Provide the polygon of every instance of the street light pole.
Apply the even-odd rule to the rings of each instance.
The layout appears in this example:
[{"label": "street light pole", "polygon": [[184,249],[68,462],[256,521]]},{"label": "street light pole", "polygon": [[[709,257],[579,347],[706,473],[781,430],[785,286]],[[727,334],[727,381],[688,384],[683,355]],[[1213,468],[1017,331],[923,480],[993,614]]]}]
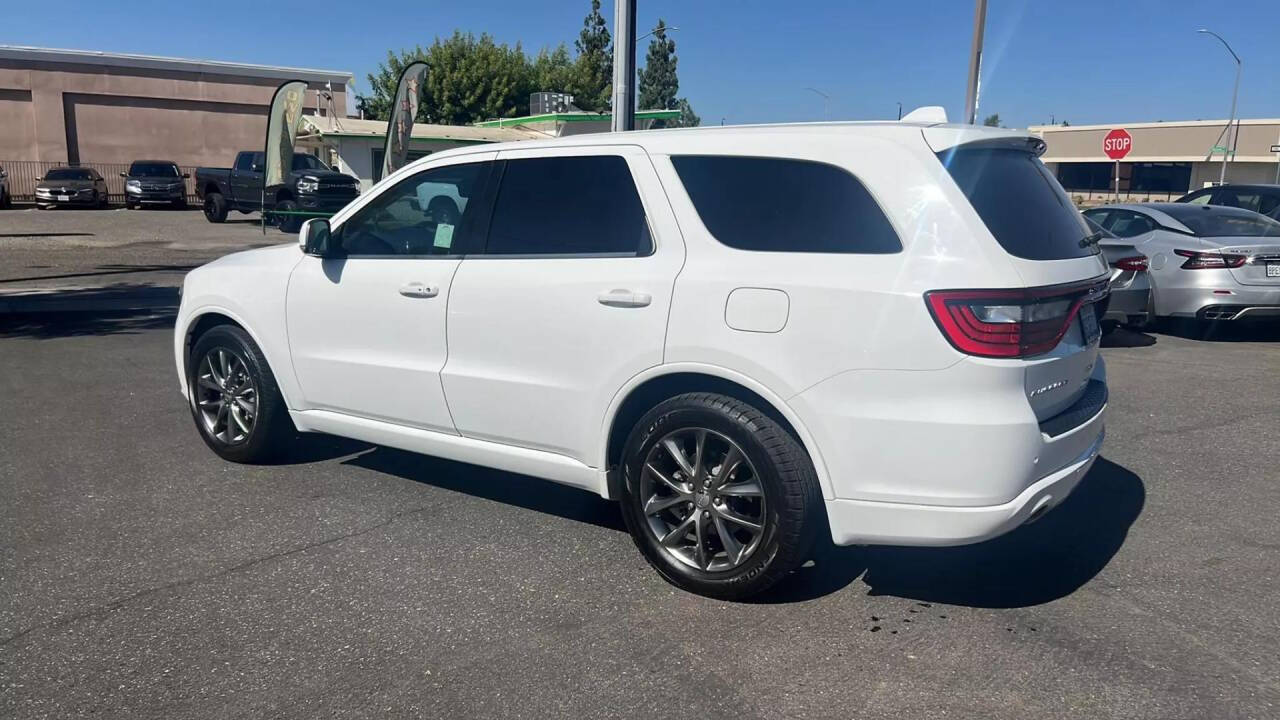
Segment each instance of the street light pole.
[{"label": "street light pole", "polygon": [[965,123],[970,124],[976,124],[980,79],[981,59],[984,35],[987,0],[976,0],[974,30],[971,50],[965,108]]},{"label": "street light pole", "polygon": [[802,89],[814,92],[823,98],[824,102],[824,120],[829,119],[829,109],[828,107],[829,95],[813,87],[806,87]]},{"label": "street light pole", "polygon": [[900,121],[902,117],[902,104],[901,102],[897,102],[897,109],[898,107],[897,115],[897,119]]},{"label": "street light pole", "polygon": [[611,130],[615,132],[635,130],[636,27],[636,0],[615,0],[614,47],[614,67]]},{"label": "street light pole", "polygon": [[[1219,40],[1232,56],[1237,65],[1237,71],[1235,76],[1228,129],[1232,134],[1232,141],[1230,145],[1224,145],[1223,157],[1220,175],[1220,185],[1225,184],[1225,176],[1228,159],[1228,153],[1234,151],[1235,142],[1238,138],[1238,124],[1233,131],[1231,126],[1235,124],[1238,91],[1242,69],[1242,62],[1238,55],[1234,52],[1226,40],[1216,33],[1202,28],[1196,32],[1211,35]],[[1224,136],[1224,143],[1227,141]]]}]

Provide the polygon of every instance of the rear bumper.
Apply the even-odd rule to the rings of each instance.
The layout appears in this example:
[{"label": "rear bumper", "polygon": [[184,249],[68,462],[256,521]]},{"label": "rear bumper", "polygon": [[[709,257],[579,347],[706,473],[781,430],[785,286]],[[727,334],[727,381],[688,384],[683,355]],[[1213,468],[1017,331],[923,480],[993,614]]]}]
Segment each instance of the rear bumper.
[{"label": "rear bumper", "polygon": [[[1280,308],[1280,286],[1244,285],[1230,281],[1217,287],[1193,288],[1166,288],[1162,286],[1157,290],[1157,315],[1166,316],[1224,320],[1271,316]],[[1214,312],[1214,308],[1234,308],[1234,313]]]},{"label": "rear bumper", "polygon": [[1062,502],[1075,488],[1091,467],[1100,452],[1105,433],[1103,426],[1104,409],[1092,421],[1077,430],[1094,439],[1089,448],[1067,466],[1038,480],[1009,502],[991,506],[969,507],[952,507],[836,499],[825,502],[834,540],[836,545],[871,544],[929,546],[949,546],[975,543],[1002,535],[1035,518]]},{"label": "rear bumper", "polygon": [[1041,507],[1056,505],[1070,492],[1101,449],[1106,407],[1105,362],[1098,356],[1082,395],[1052,419],[1037,420],[1027,396],[1026,370],[1000,361],[965,360],[938,371],[852,371],[826,381],[788,400],[811,435],[829,477],[832,491],[826,500],[833,541],[839,544],[951,545],[982,541],[1014,528]]}]

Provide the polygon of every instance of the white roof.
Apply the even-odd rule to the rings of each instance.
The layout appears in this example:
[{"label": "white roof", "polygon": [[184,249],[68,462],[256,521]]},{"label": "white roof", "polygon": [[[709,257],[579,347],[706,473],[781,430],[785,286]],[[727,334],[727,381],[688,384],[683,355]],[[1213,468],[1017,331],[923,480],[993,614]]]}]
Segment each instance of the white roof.
[{"label": "white roof", "polygon": [[166,70],[183,72],[238,75],[286,80],[296,79],[311,82],[326,82],[349,83],[354,79],[351,72],[342,71],[262,65],[220,61],[187,59],[137,54],[33,47],[0,44],[0,59],[34,62],[67,63]]},{"label": "white roof", "polygon": [[[414,123],[410,138],[483,142],[509,142],[548,138],[548,134],[525,128],[495,128]],[[387,131],[387,121],[374,120],[304,116],[304,120],[311,132],[324,136],[350,136],[384,138]]]}]

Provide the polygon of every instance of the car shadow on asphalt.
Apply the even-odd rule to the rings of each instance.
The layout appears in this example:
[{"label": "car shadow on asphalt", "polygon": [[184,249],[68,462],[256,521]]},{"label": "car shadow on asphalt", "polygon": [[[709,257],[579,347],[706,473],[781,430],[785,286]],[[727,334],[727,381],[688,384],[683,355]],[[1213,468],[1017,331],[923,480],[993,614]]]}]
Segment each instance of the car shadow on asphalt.
[{"label": "car shadow on asphalt", "polygon": [[1121,549],[1130,527],[1144,509],[1145,484],[1134,472],[1101,457],[1073,492],[1063,503],[1037,521],[997,538],[979,544],[946,548],[876,547],[835,548],[828,541],[814,560],[772,589],[752,600],[763,603],[784,603],[811,600],[841,590],[861,577],[870,595],[889,596],[968,607],[1007,608],[1033,606],[1068,596],[1094,578]]},{"label": "car shadow on asphalt", "polygon": [[[151,330],[174,328],[175,315],[172,309],[138,309],[134,310],[106,310],[98,312],[54,312],[0,313],[0,338],[54,339],[72,337],[124,334],[135,334]],[[76,299],[88,302],[100,301],[111,297],[111,293],[100,293],[85,291]],[[83,295],[95,295],[90,298]]]},{"label": "car shadow on asphalt", "polygon": [[1178,319],[1161,323],[1159,333],[1186,339],[1213,342],[1280,342],[1280,319],[1241,321],[1219,321],[1207,323]]},{"label": "car shadow on asphalt", "polygon": [[395,476],[436,487],[604,528],[626,532],[617,504],[590,492],[545,480],[383,447],[376,447],[370,451],[345,460],[345,464]]}]

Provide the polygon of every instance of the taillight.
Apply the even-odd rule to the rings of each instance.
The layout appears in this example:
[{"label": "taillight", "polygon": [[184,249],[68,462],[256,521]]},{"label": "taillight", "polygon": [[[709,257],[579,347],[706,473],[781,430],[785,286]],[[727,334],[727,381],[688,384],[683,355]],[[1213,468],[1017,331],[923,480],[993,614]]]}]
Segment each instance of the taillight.
[{"label": "taillight", "polygon": [[1148,258],[1144,256],[1136,256],[1124,258],[1112,263],[1112,267],[1127,271],[1148,271]]},{"label": "taillight", "polygon": [[940,290],[925,293],[925,300],[935,321],[950,343],[961,352],[981,357],[1004,358],[1020,358],[1048,352],[1056,346],[1069,329],[1083,303],[1104,298],[1108,289],[1105,282],[1089,281],[1085,283],[1022,289],[972,290]]},{"label": "taillight", "polygon": [[1209,252],[1202,252],[1179,249],[1175,249],[1173,253],[1188,259],[1179,267],[1190,270],[1205,269],[1239,268],[1245,264],[1248,256]]}]

